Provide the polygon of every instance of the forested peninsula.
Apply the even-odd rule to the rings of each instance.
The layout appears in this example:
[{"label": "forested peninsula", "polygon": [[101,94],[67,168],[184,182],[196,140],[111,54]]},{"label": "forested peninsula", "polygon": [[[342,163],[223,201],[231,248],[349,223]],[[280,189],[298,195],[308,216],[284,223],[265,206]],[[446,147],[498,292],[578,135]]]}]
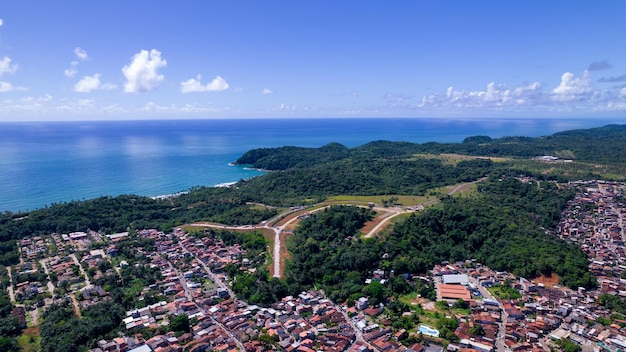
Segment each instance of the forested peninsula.
[{"label": "forested peninsula", "polygon": [[[376,141],[352,149],[336,143],[316,148],[291,146],[251,150],[240,157],[235,163],[269,171],[266,175],[240,181],[229,187],[196,187],[175,196],[157,199],[134,195],[126,195],[54,204],[28,212],[0,214],[0,275],[2,279],[0,311],[10,312],[14,304],[8,298],[6,288],[18,281],[55,281],[42,269],[26,270],[24,276],[11,279],[7,267],[19,270],[22,239],[85,231],[100,234],[101,242],[92,243],[84,251],[105,249],[112,243],[105,235],[129,232],[129,237],[117,242],[116,254],[146,271],[120,266],[115,271],[110,264],[93,270],[91,278],[114,298],[105,309],[115,312],[113,319],[87,326],[94,331],[81,331],[82,341],[54,341],[55,319],[74,319],[71,309],[57,307],[44,316],[45,346],[75,343],[92,346],[91,336],[108,337],[123,319],[122,310],[137,307],[135,297],[143,296],[140,285],[154,285],[160,278],[141,261],[147,251],[154,250],[154,241],[136,237],[139,230],[154,229],[168,233],[193,224],[218,224],[224,228],[194,233],[198,241],[239,245],[251,254],[247,263],[256,270],[243,270],[233,265],[222,268],[234,283],[230,285],[235,294],[252,303],[267,306],[284,297],[314,288],[321,289],[332,301],[353,303],[364,293],[383,302],[391,296],[418,292],[421,296],[433,299],[433,286],[421,282],[409,283],[406,276],[425,274],[435,265],[445,262],[472,261],[525,278],[557,275],[561,284],[574,288],[593,289],[599,285],[590,269],[587,254],[577,245],[555,236],[555,230],[568,203],[581,188],[572,181],[604,180],[626,181],[626,125],[610,125],[594,129],[566,131],[539,138],[471,136],[460,143],[423,143]],[[257,231],[241,235],[246,226],[275,227],[288,215],[299,209],[308,209],[286,242],[287,259],[281,278],[272,277],[267,268],[268,238]],[[377,216],[377,208],[410,208],[381,231],[369,237],[360,231]],[[1,343],[14,349],[13,337],[19,335],[20,329],[10,317],[0,321]],[[383,289],[365,282],[375,270],[397,273]],[[445,189],[459,184],[472,185],[471,191],[459,196]],[[96,319],[99,307],[84,310],[83,319]],[[420,199],[419,204],[406,204],[407,199]],[[237,231],[227,231],[226,226],[239,226]]]}]

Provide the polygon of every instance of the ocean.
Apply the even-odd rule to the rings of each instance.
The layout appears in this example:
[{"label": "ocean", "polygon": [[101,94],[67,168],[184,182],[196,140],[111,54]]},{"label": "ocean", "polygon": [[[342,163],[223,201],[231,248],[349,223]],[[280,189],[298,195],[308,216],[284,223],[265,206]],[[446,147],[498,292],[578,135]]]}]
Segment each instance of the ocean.
[{"label": "ocean", "polygon": [[106,195],[134,194],[148,196],[165,195],[187,190],[194,186],[214,186],[260,175],[262,172],[228,164],[252,148],[286,146],[318,147],[336,141],[350,148],[376,140],[406,141],[418,143],[431,142],[460,142],[467,136],[486,135],[495,138],[506,136],[521,136],[538,137],[569,129],[598,127],[611,123],[625,123],[625,121],[588,119],[459,119],[352,118],[326,119],[270,119],[109,121],[0,123],[0,211],[25,211],[40,208],[53,203],[88,199]]}]

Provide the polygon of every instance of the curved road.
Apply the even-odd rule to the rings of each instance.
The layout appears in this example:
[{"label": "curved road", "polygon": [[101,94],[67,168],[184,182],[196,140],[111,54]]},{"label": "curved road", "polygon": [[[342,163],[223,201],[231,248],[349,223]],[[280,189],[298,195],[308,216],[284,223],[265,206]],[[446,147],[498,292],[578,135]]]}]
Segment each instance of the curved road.
[{"label": "curved road", "polygon": [[[392,208],[394,213],[391,215],[384,218],[371,230],[363,237],[370,238],[375,234],[391,219],[399,215],[404,214],[415,212],[417,210],[405,210],[401,208]],[[470,182],[459,184],[454,187],[446,194],[450,196],[460,191],[463,191],[465,187],[482,181],[486,179],[485,177],[478,180]],[[417,207],[423,209],[424,206],[430,205],[437,201],[436,199],[432,199],[422,203],[418,204]],[[391,208],[374,208],[378,210],[389,211]]]},{"label": "curved road", "polygon": [[[281,235],[285,228],[291,223],[299,219],[297,216],[292,218],[282,225],[277,227],[268,225],[273,220],[294,212],[292,209],[287,212],[279,215],[270,220],[266,221],[262,225],[229,226],[206,222],[201,222],[190,224],[190,226],[196,226],[218,228],[233,230],[244,230],[266,228],[271,229],[275,232],[273,253],[274,263],[274,273],[273,277],[281,278],[281,259],[280,255]],[[391,212],[393,213],[385,217],[371,230],[363,237],[367,238],[372,237],[391,219],[399,215],[413,212],[416,210],[405,210],[401,208],[373,208],[378,211]],[[487,178],[481,178],[481,179],[456,185],[446,195],[452,195],[463,190],[466,186],[480,182]],[[417,205],[418,208],[424,207],[435,202],[436,198]],[[329,205],[308,211],[311,213],[316,212],[329,207]]]}]

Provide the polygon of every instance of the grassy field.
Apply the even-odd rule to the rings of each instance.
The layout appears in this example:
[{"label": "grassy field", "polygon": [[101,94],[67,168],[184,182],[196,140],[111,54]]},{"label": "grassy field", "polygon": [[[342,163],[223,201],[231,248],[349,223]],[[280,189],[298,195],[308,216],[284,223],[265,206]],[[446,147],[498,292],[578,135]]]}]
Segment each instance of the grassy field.
[{"label": "grassy field", "polygon": [[466,155],[458,154],[415,154],[414,157],[418,158],[433,159],[437,159],[442,160],[444,164],[455,165],[459,162],[464,160],[487,159],[491,160],[494,162],[502,162],[512,160],[508,158],[497,157],[475,156]]},{"label": "grassy field", "polygon": [[[415,154],[414,158],[440,159],[444,164],[455,165],[459,162],[464,160],[487,159],[497,163],[510,162],[512,168],[520,170],[525,170],[539,173],[561,175],[569,177],[583,177],[592,174],[600,175],[607,180],[622,180],[626,179],[626,167],[622,165],[617,165],[597,164],[573,161],[568,163],[548,163],[540,161],[527,159],[518,159],[498,157],[476,156],[457,154],[431,154],[425,153],[423,154]],[[563,152],[559,157],[572,159],[575,156]]]},{"label": "grassy field", "polygon": [[181,229],[185,232],[190,234],[194,234],[200,232],[201,232],[207,227],[195,226],[182,226]]},{"label": "grassy field", "polygon": [[425,196],[403,195],[382,195],[366,196],[342,195],[332,196],[328,198],[327,202],[339,202],[361,204],[374,203],[378,205],[384,200],[390,199],[392,197],[397,198],[396,204],[404,206],[415,206],[429,201],[436,202],[440,196],[447,195],[456,188],[455,194],[461,194],[465,195],[474,192],[477,187],[475,183],[470,184],[455,185],[441,187],[430,189]]},{"label": "grassy field", "polygon": [[509,300],[510,299],[517,299],[521,298],[521,294],[515,289],[509,286],[503,285],[496,285],[498,286],[493,286],[487,289],[494,297],[501,299]]},{"label": "grassy field", "polygon": [[395,202],[399,205],[408,206],[417,205],[437,197],[431,196],[422,196],[400,195],[386,195],[364,196],[339,195],[327,198],[329,202],[351,202],[363,204],[371,203],[380,204],[383,199],[388,199],[391,197],[395,197],[399,199]]},{"label": "grassy field", "polygon": [[525,170],[536,173],[560,175],[571,178],[588,178],[590,174],[600,175],[603,179],[608,180],[621,181],[626,179],[626,167],[621,165],[613,165],[589,163],[578,162],[560,163],[549,163],[533,160],[515,160],[510,167],[520,170]]}]

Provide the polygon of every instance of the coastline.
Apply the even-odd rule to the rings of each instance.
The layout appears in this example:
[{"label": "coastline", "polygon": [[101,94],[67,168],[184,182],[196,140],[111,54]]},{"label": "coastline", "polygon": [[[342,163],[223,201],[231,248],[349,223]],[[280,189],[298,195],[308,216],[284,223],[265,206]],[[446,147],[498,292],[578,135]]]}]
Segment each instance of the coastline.
[{"label": "coastline", "polygon": [[148,197],[154,200],[163,199],[175,198],[181,195],[189,193],[189,191],[182,191],[174,193],[161,195],[160,195]]},{"label": "coastline", "polygon": [[38,209],[52,204],[99,197],[132,194],[157,197],[177,193],[195,186],[210,186],[258,176],[269,171],[231,162],[251,149],[295,146],[316,148],[334,142],[353,148],[377,140],[400,141],[415,143],[437,142],[442,143],[458,143],[468,136],[485,135],[495,138],[510,135],[536,137],[562,131],[624,123],[624,119],[599,119],[575,120],[553,119],[437,119],[419,118],[269,119],[249,120],[189,120],[179,121],[165,120],[5,123],[0,130],[0,165],[4,170],[0,175],[0,211],[18,212]]}]

